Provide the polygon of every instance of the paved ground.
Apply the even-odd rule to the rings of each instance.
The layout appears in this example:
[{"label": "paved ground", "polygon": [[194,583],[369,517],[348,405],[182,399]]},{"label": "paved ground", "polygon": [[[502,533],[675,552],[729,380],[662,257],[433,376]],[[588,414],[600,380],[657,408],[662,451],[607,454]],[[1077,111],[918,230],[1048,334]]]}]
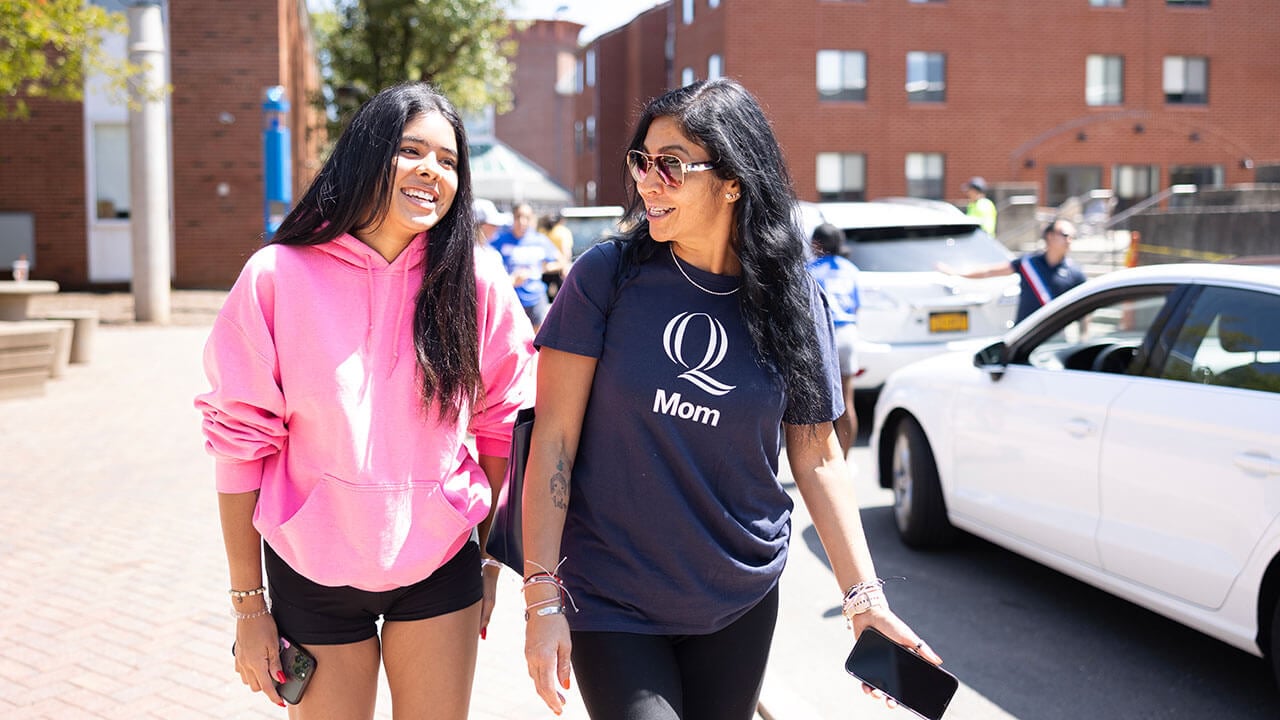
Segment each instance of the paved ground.
[{"label": "paved ground", "polygon": [[[174,293],[174,326],[164,328],[131,324],[131,296],[64,293],[35,305],[33,315],[58,308],[98,307],[103,316],[89,365],[72,365],[65,377],[48,383],[45,397],[0,401],[0,668],[0,716],[9,720],[33,718],[283,718],[286,712],[246,690],[233,670],[229,648],[234,629],[225,594],[227,581],[212,481],[212,463],[203,451],[193,396],[205,387],[199,354],[221,293]],[[533,692],[522,662],[523,633],[517,577],[507,572],[500,584],[499,606],[481,651],[471,717],[480,720],[554,718]],[[576,720],[587,717],[573,691],[569,710],[561,718]],[[391,718],[385,684],[378,718]]]}]

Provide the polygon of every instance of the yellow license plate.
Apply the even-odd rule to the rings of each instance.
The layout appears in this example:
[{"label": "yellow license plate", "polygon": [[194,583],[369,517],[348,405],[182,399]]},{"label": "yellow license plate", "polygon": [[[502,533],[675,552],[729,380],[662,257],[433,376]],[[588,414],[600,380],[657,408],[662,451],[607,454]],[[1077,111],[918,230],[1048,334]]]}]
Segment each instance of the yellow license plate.
[{"label": "yellow license plate", "polygon": [[934,333],[967,332],[969,328],[968,317],[966,310],[956,312],[948,312],[930,313],[929,320],[929,332]]}]

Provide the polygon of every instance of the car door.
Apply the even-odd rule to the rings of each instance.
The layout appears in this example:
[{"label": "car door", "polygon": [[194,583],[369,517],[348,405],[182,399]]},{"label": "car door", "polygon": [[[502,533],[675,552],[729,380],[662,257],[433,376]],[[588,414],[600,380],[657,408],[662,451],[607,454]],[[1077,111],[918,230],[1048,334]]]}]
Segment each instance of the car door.
[{"label": "car door", "polygon": [[1010,362],[999,380],[960,390],[953,423],[955,430],[952,511],[1001,533],[1095,567],[1100,564],[1096,543],[1100,505],[1098,470],[1101,442],[1110,406],[1135,380],[1127,371],[1164,306],[1169,288],[1131,290],[1083,299],[1048,318],[1011,349]]},{"label": "car door", "polygon": [[1280,516],[1280,294],[1247,289],[1207,286],[1194,298],[1180,322],[1170,329],[1171,349],[1142,379],[1115,401],[1104,434],[1100,469],[1103,513],[1097,538],[1105,570],[1208,609],[1220,606],[1262,534]]}]

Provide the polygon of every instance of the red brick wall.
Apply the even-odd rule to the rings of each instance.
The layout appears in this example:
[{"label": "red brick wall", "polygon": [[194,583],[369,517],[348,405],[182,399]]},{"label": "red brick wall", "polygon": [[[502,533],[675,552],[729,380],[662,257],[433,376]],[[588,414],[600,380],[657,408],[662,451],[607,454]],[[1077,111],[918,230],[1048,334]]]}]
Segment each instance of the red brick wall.
[{"label": "red brick wall", "polygon": [[68,287],[84,285],[88,278],[86,231],[87,226],[83,106],[79,103],[28,99],[30,114],[26,120],[14,119],[0,121],[0,212],[32,212],[35,237],[35,253],[31,270],[31,279],[54,280]]},{"label": "red brick wall", "polygon": [[[1270,0],[1216,2],[1205,8],[1169,7],[1164,0],[1128,0],[1124,9],[1090,8],[1085,0],[1054,2],[999,0],[914,4],[901,0],[723,0],[717,10],[698,0],[693,26],[676,19],[675,81],[686,64],[705,77],[707,55],[722,53],[725,74],[741,80],[765,105],[789,160],[800,197],[816,200],[815,156],[819,152],[862,152],[867,156],[867,197],[905,194],[904,162],[908,152],[941,152],[946,162],[944,185],[948,198],[960,201],[960,184],[971,175],[984,175],[990,182],[1027,181],[1039,183],[1043,197],[1049,165],[1099,165],[1109,187],[1112,164],[1157,164],[1165,185],[1173,164],[1216,164],[1224,166],[1226,184],[1253,181],[1253,171],[1240,167],[1246,157],[1258,164],[1280,160],[1280,135],[1274,131],[1274,119],[1280,111],[1280,55],[1262,50],[1280,46],[1280,3]],[[867,53],[868,81],[866,102],[819,103],[816,88],[816,51],[820,49],[862,50]],[[1209,105],[1167,106],[1162,95],[1162,65],[1166,54],[1209,57]],[[936,104],[908,104],[904,88],[908,50],[947,53],[947,100]],[[1085,100],[1085,57],[1090,54],[1125,55],[1124,104],[1112,107],[1087,107]],[[664,61],[660,51],[640,61],[645,65]]]},{"label": "red brick wall", "polygon": [[537,21],[513,36],[517,44],[513,81],[514,105],[512,111],[495,117],[495,135],[512,148],[538,165],[556,182],[566,188],[573,187],[573,127],[574,95],[558,95],[556,88],[559,53],[564,52],[572,56],[578,50],[577,37],[583,25],[566,21]]},{"label": "red brick wall", "polygon": [[579,203],[588,203],[583,191],[587,181],[594,180],[598,183],[595,205],[626,204],[622,153],[631,139],[636,119],[647,100],[665,91],[669,84],[669,73],[664,53],[670,6],[660,6],[643,13],[627,25],[596,39],[589,47],[595,51],[597,59],[597,85],[578,97],[576,116],[580,122],[593,113],[597,118],[597,140],[594,150],[588,150],[577,156],[577,181],[574,190]]},{"label": "red brick wall", "polygon": [[[174,286],[181,287],[229,287],[247,257],[258,245],[263,226],[262,121],[261,103],[266,86],[284,84],[288,89],[295,146],[295,199],[313,174],[324,133],[306,133],[307,118],[318,118],[307,102],[319,83],[303,0],[222,0],[215,4],[202,0],[170,0],[168,9],[173,151]],[[0,211],[34,212],[37,247],[33,277],[56,280],[69,288],[88,285],[85,137],[82,104],[33,101],[30,121],[0,121]],[[224,198],[217,195],[218,184],[226,182],[231,192]]]}]

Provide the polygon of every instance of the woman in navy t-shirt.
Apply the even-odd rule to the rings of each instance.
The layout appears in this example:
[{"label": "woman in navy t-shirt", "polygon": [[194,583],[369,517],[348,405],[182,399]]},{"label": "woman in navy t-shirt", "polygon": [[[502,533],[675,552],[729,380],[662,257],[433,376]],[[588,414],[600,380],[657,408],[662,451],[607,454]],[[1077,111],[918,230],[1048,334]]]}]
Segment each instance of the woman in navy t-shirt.
[{"label": "woman in navy t-shirt", "polygon": [[785,563],[792,503],[777,477],[783,435],[794,480],[805,497],[847,601],[843,606],[857,633],[871,624],[935,662],[941,661],[886,605],[863,534],[853,487],[831,422],[843,412],[839,367],[829,310],[805,266],[806,239],[797,222],[794,195],[778,145],[758,102],[736,82],[718,79],[674,90],[648,104],[629,147],[627,165],[635,182],[629,215],[634,221],[620,239],[594,247],[573,266],[539,333],[538,405],[524,494],[526,654],[537,690],[553,711],[560,712],[572,662],[592,718],[746,720],[754,715],[777,613],[777,580]]}]

